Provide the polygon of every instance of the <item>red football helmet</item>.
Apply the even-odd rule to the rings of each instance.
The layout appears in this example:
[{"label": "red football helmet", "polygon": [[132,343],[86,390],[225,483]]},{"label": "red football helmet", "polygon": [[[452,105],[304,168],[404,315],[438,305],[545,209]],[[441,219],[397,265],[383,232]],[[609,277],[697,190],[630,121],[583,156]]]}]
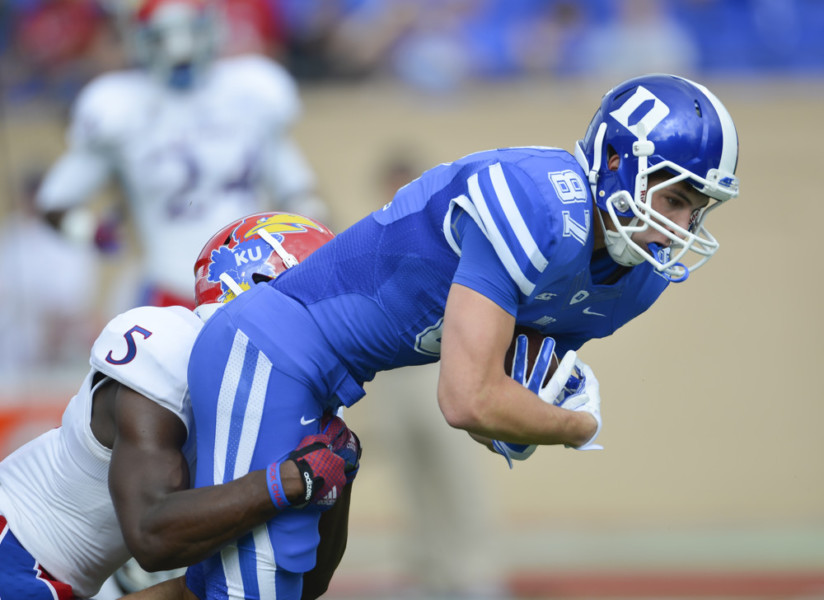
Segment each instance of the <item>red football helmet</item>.
[{"label": "red football helmet", "polygon": [[315,250],[333,238],[334,234],[326,226],[315,220],[296,214],[277,212],[264,212],[247,216],[231,223],[214,235],[203,248],[195,263],[195,302],[197,306],[209,303],[225,303],[260,281],[271,279],[303,260]]},{"label": "red football helmet", "polygon": [[221,32],[221,19],[217,3],[213,0],[141,0],[127,18],[127,40],[131,43],[133,56],[138,63],[149,71],[165,85],[178,89],[191,88],[198,82],[219,52]]}]

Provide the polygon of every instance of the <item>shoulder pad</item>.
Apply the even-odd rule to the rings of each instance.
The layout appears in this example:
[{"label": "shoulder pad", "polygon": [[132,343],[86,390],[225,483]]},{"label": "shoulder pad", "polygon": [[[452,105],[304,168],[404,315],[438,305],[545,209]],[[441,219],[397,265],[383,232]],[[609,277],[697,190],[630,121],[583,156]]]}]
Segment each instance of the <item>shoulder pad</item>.
[{"label": "shoulder pad", "polygon": [[582,244],[586,242],[588,233],[566,231],[567,217],[584,218],[577,214],[589,203],[589,193],[581,174],[571,169],[577,165],[567,152],[556,149],[525,148],[484,153],[485,160],[467,179],[467,198],[455,200],[473,217],[492,244],[502,262],[523,294],[529,296],[534,289],[534,284],[547,267],[557,248],[569,234],[583,236]]},{"label": "shoulder pad", "polygon": [[193,312],[181,307],[139,307],[118,315],[108,323],[93,345],[90,361],[92,368],[107,375],[179,415],[187,410],[187,372],[189,356],[195,339],[203,323]]},{"label": "shoulder pad", "polygon": [[92,80],[80,93],[72,109],[72,119],[69,135],[70,143],[89,146],[102,145],[116,139],[124,132],[129,130],[133,125],[135,115],[152,91],[152,83],[144,72],[137,70],[129,70],[103,74]]},{"label": "shoulder pad", "polygon": [[289,126],[297,120],[301,112],[301,103],[296,82],[288,72],[278,63],[262,56],[249,55],[222,59],[215,64],[215,82],[218,90],[227,89],[244,96],[244,103],[250,109],[256,109],[264,116],[282,127]]}]

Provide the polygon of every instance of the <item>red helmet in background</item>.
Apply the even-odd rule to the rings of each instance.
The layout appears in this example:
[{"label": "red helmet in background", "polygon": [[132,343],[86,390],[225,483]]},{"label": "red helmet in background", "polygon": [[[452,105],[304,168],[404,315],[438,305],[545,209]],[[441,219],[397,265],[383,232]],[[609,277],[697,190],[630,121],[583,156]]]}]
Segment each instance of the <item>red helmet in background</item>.
[{"label": "red helmet in background", "polygon": [[197,258],[195,265],[195,305],[228,302],[258,282],[274,278],[287,269],[299,263],[318,248],[334,237],[330,229],[320,222],[298,214],[277,212],[263,212],[244,217],[224,227],[209,240]]},{"label": "red helmet in background", "polygon": [[219,53],[222,28],[222,17],[217,4],[214,0],[143,0],[134,6],[131,13],[125,15],[127,41],[131,44],[133,58],[165,85],[182,90],[195,86]]}]

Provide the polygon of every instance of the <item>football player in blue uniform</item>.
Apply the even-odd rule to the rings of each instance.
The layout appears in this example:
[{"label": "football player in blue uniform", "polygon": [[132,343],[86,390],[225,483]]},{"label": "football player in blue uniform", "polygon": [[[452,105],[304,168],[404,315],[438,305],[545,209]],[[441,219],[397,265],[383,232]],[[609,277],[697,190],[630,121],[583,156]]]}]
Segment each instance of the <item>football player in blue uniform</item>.
[{"label": "football player in blue uniform", "polygon": [[[363,384],[385,369],[440,361],[438,401],[446,422],[500,448],[560,444],[580,449],[592,449],[601,427],[599,386],[593,371],[574,353],[585,341],[606,336],[649,308],[672,281],[683,281],[714,254],[719,244],[704,226],[710,211],[738,195],[737,165],[738,139],[731,116],[714,94],[695,82],[673,75],[647,75],[621,83],[606,94],[575,154],[551,147],[506,148],[476,153],[432,169],[398,191],[390,203],[361,220],[274,281],[254,286],[217,310],[198,335],[189,362],[189,382],[196,424],[198,456],[196,486],[218,485],[236,476],[235,457],[252,455],[250,469],[263,468],[315,430],[323,413],[354,404],[364,395]],[[286,510],[268,524],[268,536],[242,540],[189,571],[188,586],[202,598],[299,598],[300,576],[314,565],[318,513]],[[532,327],[553,338],[562,362],[548,382],[525,385],[507,374],[503,361],[517,325]],[[564,387],[572,374],[582,381],[571,397]],[[212,268],[207,276],[217,283],[221,268]]]}]

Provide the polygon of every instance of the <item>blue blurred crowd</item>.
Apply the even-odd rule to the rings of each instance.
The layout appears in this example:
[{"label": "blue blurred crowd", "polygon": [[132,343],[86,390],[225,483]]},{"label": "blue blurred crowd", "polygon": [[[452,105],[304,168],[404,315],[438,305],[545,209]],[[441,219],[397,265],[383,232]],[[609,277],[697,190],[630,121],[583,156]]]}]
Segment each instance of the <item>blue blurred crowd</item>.
[{"label": "blue blurred crowd", "polygon": [[[353,80],[395,77],[429,90],[448,90],[465,81],[534,75],[560,78],[626,75],[636,70],[665,70],[721,77],[771,74],[821,77],[824,73],[824,0],[222,0],[237,23],[237,31],[256,31],[255,51],[263,51],[282,61],[300,81]],[[22,100],[36,96],[50,96],[69,100],[93,74],[116,66],[118,32],[113,26],[112,7],[123,0],[4,0],[0,5],[0,83],[7,98]]]}]

